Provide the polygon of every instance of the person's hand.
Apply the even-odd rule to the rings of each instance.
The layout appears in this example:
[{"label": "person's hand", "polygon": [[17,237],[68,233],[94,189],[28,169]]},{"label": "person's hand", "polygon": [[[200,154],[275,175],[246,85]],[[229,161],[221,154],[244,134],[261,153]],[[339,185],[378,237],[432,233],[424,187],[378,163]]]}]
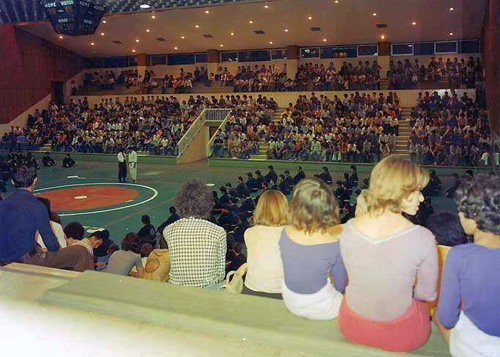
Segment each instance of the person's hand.
[{"label": "person's hand", "polygon": [[103,262],[97,262],[96,264],[95,262],[95,267],[100,267],[105,265],[105,263]]}]

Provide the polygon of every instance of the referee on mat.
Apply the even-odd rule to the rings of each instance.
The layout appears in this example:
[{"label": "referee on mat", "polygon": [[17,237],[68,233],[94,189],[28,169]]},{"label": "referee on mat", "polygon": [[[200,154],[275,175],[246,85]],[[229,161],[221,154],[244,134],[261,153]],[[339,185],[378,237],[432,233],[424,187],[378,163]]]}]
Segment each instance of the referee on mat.
[{"label": "referee on mat", "polygon": [[126,155],[123,148],[121,148],[117,156],[118,162],[118,179],[120,183],[125,183],[126,181],[127,174],[127,170]]}]

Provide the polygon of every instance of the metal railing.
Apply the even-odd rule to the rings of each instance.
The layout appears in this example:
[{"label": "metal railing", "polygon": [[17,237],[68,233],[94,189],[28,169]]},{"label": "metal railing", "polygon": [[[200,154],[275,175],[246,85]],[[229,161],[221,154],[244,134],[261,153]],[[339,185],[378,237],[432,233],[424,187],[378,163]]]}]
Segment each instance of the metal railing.
[{"label": "metal railing", "polygon": [[204,109],[186,132],[179,142],[178,143],[178,157],[182,156],[189,145],[189,144],[194,138],[204,124],[204,116],[207,109]]},{"label": "metal railing", "polygon": [[214,121],[225,120],[231,111],[231,109],[222,108],[219,108],[215,109],[206,109],[205,114],[205,120],[210,121]]},{"label": "metal railing", "polygon": [[[225,129],[225,126],[230,115],[231,111],[232,110],[226,109],[223,110],[225,111],[222,123],[219,126],[216,132],[211,138],[207,144],[206,149],[206,153],[207,157],[211,157],[212,153],[213,153],[213,149],[212,147],[216,137],[216,135],[219,130],[222,131]],[[216,120],[220,120],[222,119],[218,119]],[[222,113],[222,112],[223,111],[219,112]],[[221,114],[216,114],[219,115]]]}]

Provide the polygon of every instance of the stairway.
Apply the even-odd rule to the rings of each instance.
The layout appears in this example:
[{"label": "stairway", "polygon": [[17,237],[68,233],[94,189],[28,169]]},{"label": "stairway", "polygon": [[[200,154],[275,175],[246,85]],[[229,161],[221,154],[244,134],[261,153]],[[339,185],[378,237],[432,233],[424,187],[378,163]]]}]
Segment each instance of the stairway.
[{"label": "stairway", "polygon": [[205,84],[200,82],[194,83],[191,93],[195,94],[208,93],[208,94],[215,93],[230,93],[234,92],[234,86],[221,86],[220,82],[213,81],[210,87],[205,86]]},{"label": "stairway", "polygon": [[387,78],[380,78],[380,90],[389,90],[389,79]]},{"label": "stairway", "polygon": [[47,152],[51,152],[52,151],[51,144],[49,141],[47,144],[46,142],[43,146],[39,147],[38,152],[43,152],[43,153]]},{"label": "stairway", "polygon": [[401,107],[401,118],[399,121],[399,134],[397,138],[396,145],[396,151],[395,155],[399,156],[401,158],[407,160],[411,160],[408,151],[408,141],[412,131],[412,128],[410,127],[409,120],[411,115],[412,107]]}]

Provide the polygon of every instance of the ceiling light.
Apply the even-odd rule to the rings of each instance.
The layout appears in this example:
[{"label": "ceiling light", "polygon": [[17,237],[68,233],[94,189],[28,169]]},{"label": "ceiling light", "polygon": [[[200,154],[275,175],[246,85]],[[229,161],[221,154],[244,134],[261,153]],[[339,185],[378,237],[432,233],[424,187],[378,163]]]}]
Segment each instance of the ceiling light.
[{"label": "ceiling light", "polygon": [[179,47],[174,47],[174,50],[177,50],[178,48]]},{"label": "ceiling light", "polygon": [[138,39],[136,39],[136,42],[139,43],[141,41]]},{"label": "ceiling light", "polygon": [[252,24],[253,24],[253,20],[250,20],[249,23]]},{"label": "ceiling light", "polygon": [[268,9],[269,7],[269,5],[265,5],[264,8]]},{"label": "ceiling light", "polygon": [[131,51],[134,53],[137,51],[134,49]]},{"label": "ceiling light", "polygon": [[233,36],[234,36],[234,32],[231,32],[230,35]]},{"label": "ceiling light", "polygon": [[412,25],[415,26],[417,24],[414,20],[414,22],[412,22]]},{"label": "ceiling light", "polygon": [[152,19],[156,19],[156,16],[154,15],[151,16]]},{"label": "ceiling light", "polygon": [[185,39],[185,36],[181,36],[181,39]]},{"label": "ceiling light", "polygon": [[376,15],[377,17],[377,13],[376,13],[371,14],[375,17]]},{"label": "ceiling light", "polygon": [[449,35],[452,36],[455,34],[452,32],[450,32]]},{"label": "ceiling light", "polygon": [[211,12],[208,10],[206,10],[205,13],[208,14]]},{"label": "ceiling light", "polygon": [[220,44],[220,47],[223,47],[223,44]]},{"label": "ceiling light", "polygon": [[268,43],[272,45],[274,43],[271,41]]},{"label": "ceiling light", "polygon": [[313,19],[311,15],[310,17],[309,15],[308,20],[312,20]]},{"label": "ceiling light", "polygon": [[104,36],[105,35],[104,32],[101,32],[101,36]]},{"label": "ceiling light", "polygon": [[286,32],[289,32],[289,30],[287,29],[283,30]]},{"label": "ceiling light", "polygon": [[381,35],[380,39],[381,38],[383,41],[385,39],[385,35]]},{"label": "ceiling light", "polygon": [[450,11],[454,11],[454,8],[452,7],[449,8]]},{"label": "ceiling light", "polygon": [[106,24],[108,22],[105,20],[103,20],[102,23]]},{"label": "ceiling light", "polygon": [[140,7],[142,9],[149,9],[151,6],[148,4],[141,4]]},{"label": "ceiling light", "polygon": [[92,47],[93,46],[96,44],[93,42],[90,43]]},{"label": "ceiling light", "polygon": [[327,41],[326,37],[324,40],[323,38],[323,42],[327,42]]},{"label": "ceiling light", "polygon": [[63,39],[63,36],[61,35],[58,37],[61,39]]},{"label": "ceiling light", "polygon": [[147,31],[149,34],[150,30],[151,29],[146,29],[146,33]]},{"label": "ceiling light", "polygon": [[339,2],[339,0],[335,0],[335,3],[338,4]]},{"label": "ceiling light", "polygon": [[197,28],[199,28],[199,25],[194,26]]}]

